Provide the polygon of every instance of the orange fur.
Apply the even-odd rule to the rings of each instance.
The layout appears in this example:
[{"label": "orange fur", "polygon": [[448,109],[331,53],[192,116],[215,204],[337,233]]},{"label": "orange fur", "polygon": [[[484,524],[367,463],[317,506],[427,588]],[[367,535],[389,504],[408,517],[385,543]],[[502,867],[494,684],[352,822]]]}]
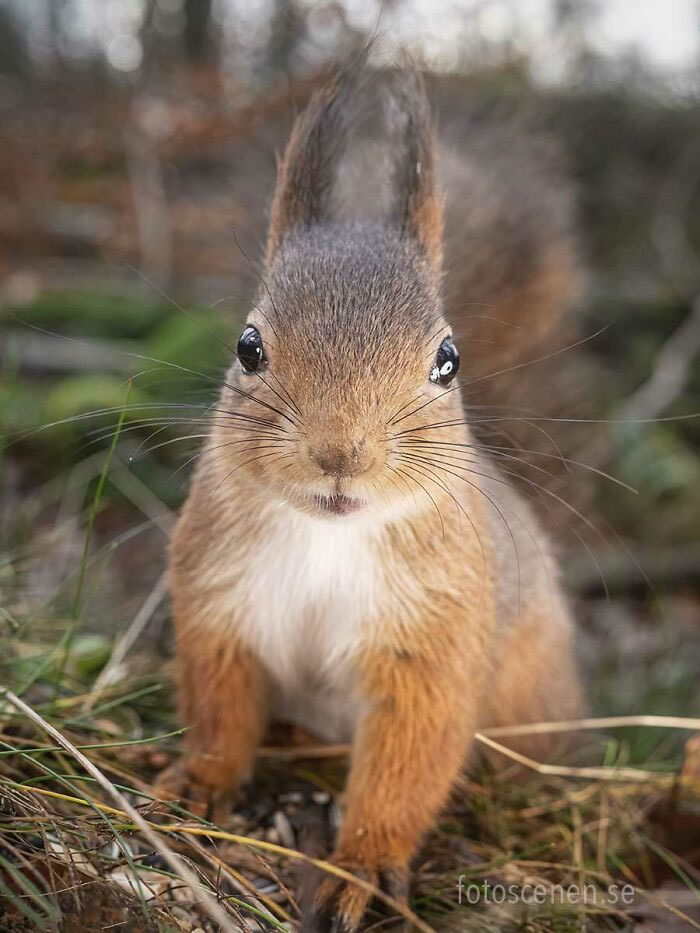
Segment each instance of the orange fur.
[{"label": "orange fur", "polygon": [[200,616],[197,607],[175,597],[178,657],[183,660],[178,669],[179,712],[182,721],[192,727],[186,737],[186,755],[160,776],[157,788],[164,795],[183,798],[197,811],[207,810],[210,814],[225,817],[233,795],[243,781],[251,775],[254,758],[266,724],[266,676],[259,662],[250,651]]},{"label": "orange fur", "polygon": [[[570,618],[547,542],[527,504],[473,442],[456,382],[447,389],[428,377],[449,326],[442,316],[440,298],[441,202],[433,178],[433,144],[426,100],[415,79],[398,94],[398,126],[409,138],[400,146],[397,203],[386,226],[343,227],[333,215],[329,191],[334,164],[347,142],[348,85],[338,82],[316,97],[296,126],[282,166],[272,214],[265,288],[247,323],[262,335],[265,365],[252,374],[233,364],[211,417],[211,431],[171,545],[171,582],[180,674],[180,714],[191,727],[184,759],[164,776],[167,791],[219,799],[246,778],[268,717],[282,710],[309,725],[320,706],[329,733],[348,731],[354,741],[344,820],[333,857],[337,863],[404,896],[411,858],[446,801],[479,725],[574,716],[581,702],[573,660]],[[365,892],[350,884],[320,879],[306,904],[306,928],[357,930],[368,902]],[[359,502],[357,514],[331,515],[329,502]]]}]

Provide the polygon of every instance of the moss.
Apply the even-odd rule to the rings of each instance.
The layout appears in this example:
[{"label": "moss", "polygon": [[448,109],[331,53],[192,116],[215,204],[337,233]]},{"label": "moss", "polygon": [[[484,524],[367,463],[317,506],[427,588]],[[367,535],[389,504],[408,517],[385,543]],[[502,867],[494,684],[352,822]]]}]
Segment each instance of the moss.
[{"label": "moss", "polygon": [[173,313],[172,307],[161,300],[157,302],[132,295],[111,294],[98,292],[49,289],[43,292],[31,304],[21,307],[8,306],[0,310],[0,323],[14,324],[16,318],[29,324],[70,336],[89,337],[135,338],[142,337]]}]

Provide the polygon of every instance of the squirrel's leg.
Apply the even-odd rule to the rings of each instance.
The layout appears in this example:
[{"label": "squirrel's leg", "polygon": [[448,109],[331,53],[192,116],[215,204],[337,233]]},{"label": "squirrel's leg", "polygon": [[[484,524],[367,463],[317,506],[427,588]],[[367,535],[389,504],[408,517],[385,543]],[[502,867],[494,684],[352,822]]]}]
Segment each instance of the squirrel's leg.
[{"label": "squirrel's leg", "polygon": [[[363,692],[368,709],[359,724],[353,746],[351,771],[346,792],[346,813],[332,858],[333,863],[379,886],[401,901],[407,895],[409,863],[423,836],[445,804],[452,785],[464,761],[474,726],[476,697],[469,699],[470,684],[445,666],[391,653],[391,657],[376,658],[362,664],[369,677]],[[304,912],[304,930],[313,931],[332,929],[350,933],[358,928],[371,895],[362,888],[327,876],[316,876],[303,896],[308,906]]]},{"label": "squirrel's leg", "polygon": [[185,737],[185,750],[182,758],[161,774],[156,785],[156,790],[166,796],[181,798],[194,810],[208,812],[213,819],[228,816],[233,795],[241,783],[250,776],[256,751],[266,726],[266,674],[257,658],[242,645],[232,630],[206,625],[189,626],[177,632],[177,653],[180,720],[190,728]]}]

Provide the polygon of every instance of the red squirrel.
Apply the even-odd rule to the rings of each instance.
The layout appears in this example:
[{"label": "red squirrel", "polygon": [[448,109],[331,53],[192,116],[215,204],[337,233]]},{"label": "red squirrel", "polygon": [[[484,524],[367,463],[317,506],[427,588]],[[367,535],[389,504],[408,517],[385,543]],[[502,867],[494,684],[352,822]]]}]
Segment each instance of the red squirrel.
[{"label": "red squirrel", "polygon": [[[189,727],[182,756],[161,778],[160,789],[186,799],[210,801],[224,814],[232,793],[251,776],[257,749],[271,718],[290,719],[325,739],[353,743],[343,818],[332,860],[398,896],[405,895],[411,859],[441,810],[469,755],[474,732],[481,727],[576,717],[582,707],[574,656],[572,622],[548,542],[529,505],[474,437],[459,384],[470,384],[470,358],[482,353],[480,344],[458,348],[444,304],[443,215],[466,204],[480,184],[478,172],[462,171],[457,189],[440,189],[438,143],[422,78],[410,71],[392,76],[384,90],[386,202],[362,215],[361,197],[348,220],[337,194],[344,158],[353,141],[354,117],[369,85],[355,69],[341,74],[317,91],[296,121],[278,172],[259,294],[240,336],[171,545],[169,574],[176,633],[180,716]],[[509,314],[518,314],[518,301],[541,302],[544,314],[555,307],[569,259],[556,243],[534,272],[488,265],[489,239],[497,229],[476,209],[468,221],[473,246],[483,225],[482,270],[507,294]],[[305,929],[358,930],[369,901],[366,890],[329,876],[318,881],[305,910]],[[464,278],[465,265],[454,265],[445,274]],[[494,250],[495,262],[508,262],[508,252]]]}]

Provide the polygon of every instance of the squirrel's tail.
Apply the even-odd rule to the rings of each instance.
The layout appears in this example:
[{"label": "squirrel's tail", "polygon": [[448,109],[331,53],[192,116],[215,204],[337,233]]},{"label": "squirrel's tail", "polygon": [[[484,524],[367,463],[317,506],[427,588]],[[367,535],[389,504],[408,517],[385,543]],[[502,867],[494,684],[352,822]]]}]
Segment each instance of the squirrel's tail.
[{"label": "squirrel's tail", "polygon": [[461,378],[465,403],[476,438],[498,453],[498,462],[510,482],[523,477],[521,487],[527,498],[535,498],[542,519],[554,532],[575,526],[577,510],[587,510],[594,487],[591,472],[577,472],[574,483],[565,456],[587,460],[593,434],[590,425],[576,421],[591,415],[583,386],[591,384],[593,365],[584,349],[573,350],[579,340],[579,316],[571,312],[582,282],[575,230],[572,189],[554,141],[525,129],[521,120],[495,118],[496,114],[475,121],[455,120],[452,127],[441,118],[440,165],[445,196],[444,289],[447,316],[454,330],[463,361]]},{"label": "squirrel's tail", "polygon": [[[440,163],[443,189],[446,193],[445,216],[445,307],[470,366],[470,378],[480,378],[541,356],[554,349],[568,323],[566,312],[579,288],[579,273],[572,217],[572,197],[553,141],[523,130],[516,121],[482,118],[441,127]],[[510,380],[493,378],[494,384],[506,385]]]}]

